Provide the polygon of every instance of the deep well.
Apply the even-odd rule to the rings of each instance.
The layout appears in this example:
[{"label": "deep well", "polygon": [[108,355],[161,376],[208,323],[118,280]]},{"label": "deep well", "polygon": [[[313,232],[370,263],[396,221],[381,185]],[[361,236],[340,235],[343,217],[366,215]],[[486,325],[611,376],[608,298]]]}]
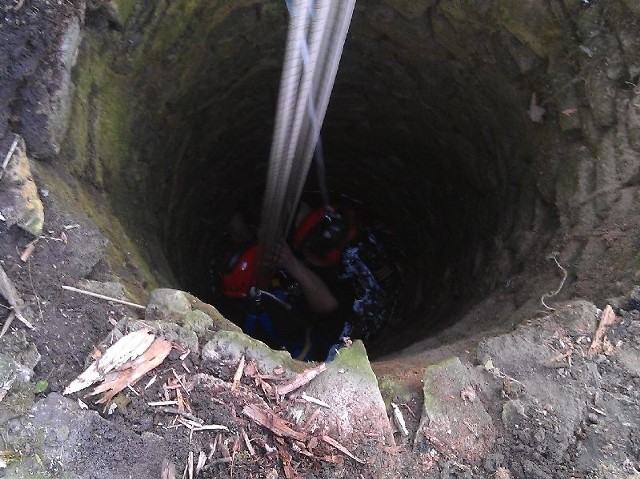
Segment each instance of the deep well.
[{"label": "deep well", "polygon": [[[512,325],[526,312],[542,309],[540,295],[557,288],[562,277],[548,255],[553,252],[570,273],[561,298],[589,294],[598,299],[625,291],[640,268],[637,236],[615,234],[637,228],[640,167],[640,11],[636,0],[480,2],[460,0],[363,0],[357,4],[323,131],[330,189],[361,199],[394,229],[407,255],[408,282],[402,301],[402,322],[369,352],[379,356],[426,339],[429,346]],[[210,249],[235,210],[249,199],[259,211],[273,124],[287,24],[283,0],[189,1],[134,2],[121,0],[86,9],[79,57],[70,79],[70,113],[57,123],[61,142],[60,159],[81,188],[105,197],[112,206],[91,215],[100,226],[121,222],[127,235],[112,234],[113,251],[129,251],[140,277],[122,277],[127,283],[172,285],[206,298]],[[46,159],[56,155],[56,145],[42,143],[42,135],[22,132],[35,155]],[[458,321],[452,331],[428,342],[435,332]]]}]

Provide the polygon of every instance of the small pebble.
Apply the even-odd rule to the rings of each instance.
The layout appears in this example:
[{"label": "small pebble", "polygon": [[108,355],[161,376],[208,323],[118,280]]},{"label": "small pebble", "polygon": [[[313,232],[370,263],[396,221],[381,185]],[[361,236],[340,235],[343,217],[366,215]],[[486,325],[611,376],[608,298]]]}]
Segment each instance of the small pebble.
[{"label": "small pebble", "polygon": [[588,414],[588,419],[591,424],[598,424],[599,422],[599,418],[596,413],[592,413]]}]

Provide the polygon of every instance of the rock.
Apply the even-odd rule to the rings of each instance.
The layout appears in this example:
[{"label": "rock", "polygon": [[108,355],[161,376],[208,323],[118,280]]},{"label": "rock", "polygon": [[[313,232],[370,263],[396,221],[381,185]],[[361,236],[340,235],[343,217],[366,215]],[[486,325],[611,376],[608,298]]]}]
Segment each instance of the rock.
[{"label": "rock", "polygon": [[624,348],[616,352],[616,358],[618,361],[628,373],[632,377],[640,378],[640,358],[637,349],[632,349]]},{"label": "rock", "polygon": [[[33,180],[29,160],[27,156],[25,142],[21,137],[16,135],[17,145],[8,164],[0,183],[0,212],[9,226],[16,225],[37,237],[42,234],[44,219],[44,211],[35,182]],[[0,165],[4,160],[4,155],[0,159]]]},{"label": "rock", "polygon": [[182,325],[186,330],[192,331],[198,335],[198,337],[202,337],[207,329],[211,329],[214,323],[213,319],[203,312],[199,310],[193,310],[184,315],[182,319]]},{"label": "rock", "polygon": [[435,0],[388,0],[388,4],[389,4],[406,18],[409,20],[414,20],[425,14],[428,9],[435,4]]},{"label": "rock", "polygon": [[32,407],[35,395],[31,381],[34,373],[33,369],[40,360],[40,356],[32,343],[27,342],[23,335],[5,335],[0,341],[0,389],[0,429],[3,429],[8,421],[25,413]]},{"label": "rock", "polygon": [[203,360],[217,364],[223,361],[227,361],[235,364],[239,361],[241,356],[244,355],[246,360],[254,360],[260,365],[260,370],[270,372],[278,366],[282,367],[290,372],[295,372],[303,370],[307,365],[305,363],[292,359],[289,353],[285,351],[275,351],[271,349],[265,344],[241,332],[231,331],[217,331],[211,340],[204,345],[201,355]]},{"label": "rock", "polygon": [[526,416],[524,406],[521,401],[517,400],[510,400],[503,405],[501,418],[506,428],[513,429],[519,427],[520,423]]},{"label": "rock", "polygon": [[[342,441],[349,441],[353,437],[364,437],[373,433],[380,434],[381,445],[394,445],[393,433],[387,415],[387,411],[378,385],[378,381],[372,369],[364,346],[361,341],[356,341],[349,347],[340,349],[335,359],[327,364],[327,369],[305,387],[305,393],[330,405],[330,409],[321,408],[317,420],[320,427],[325,426]],[[315,408],[304,405],[308,416]],[[340,425],[339,430],[335,431],[338,421]]]},{"label": "rock", "polygon": [[35,395],[30,380],[34,372],[25,366],[14,361],[10,358],[3,354],[0,354],[0,430],[4,429],[7,422],[26,413],[32,407]]},{"label": "rock", "polygon": [[[57,52],[53,53],[55,57],[55,67],[48,73],[51,77],[47,85],[35,86],[32,93],[25,102],[21,110],[22,132],[35,158],[50,158],[58,154],[68,128],[74,89],[74,85],[71,78],[71,72],[77,59],[81,37],[80,20],[74,16],[66,26],[57,40]],[[48,89],[45,93],[44,88]]]},{"label": "rock", "polygon": [[188,293],[185,293],[190,302],[192,310],[200,310],[213,320],[213,325],[212,329],[215,331],[220,330],[224,330],[242,332],[241,328],[227,319],[213,306],[200,300],[196,297]]},{"label": "rock", "polygon": [[98,294],[101,294],[112,297],[116,299],[124,300],[128,300],[125,288],[121,283],[113,281],[103,282],[85,279],[78,282],[78,287]]},{"label": "rock", "polygon": [[183,316],[191,311],[191,305],[185,293],[181,291],[167,288],[160,288],[152,291],[149,298],[145,315],[145,320],[161,320],[170,321],[181,324]]},{"label": "rock", "polygon": [[425,441],[431,443],[443,454],[456,456],[473,464],[479,463],[492,446],[496,436],[496,432],[492,420],[482,405],[482,401],[466,402],[461,398],[461,390],[477,381],[473,369],[463,365],[456,356],[443,362],[426,368],[423,381],[424,405],[422,416],[414,444],[415,449],[422,448]]},{"label": "rock", "polygon": [[157,335],[179,344],[184,348],[195,353],[200,352],[198,337],[196,333],[173,322],[158,320],[154,321],[142,320],[133,320],[126,323],[127,330],[130,332],[142,329],[148,329],[152,331]]},{"label": "rock", "polygon": [[[27,439],[31,447],[31,452],[37,454],[43,464],[56,464],[56,478],[93,477],[106,477],[121,479],[132,477],[159,477],[158,466],[167,454],[165,442],[154,435],[142,437],[124,428],[102,418],[95,411],[83,410],[72,400],[63,397],[56,393],[52,393],[34,406],[29,415],[7,433],[8,446],[16,448]],[[15,475],[9,477],[52,477],[35,475]]]},{"label": "rock", "polygon": [[31,370],[33,370],[39,362],[41,358],[41,356],[34,344],[28,341],[23,330],[14,334],[8,334],[0,338],[0,351],[12,360]]}]

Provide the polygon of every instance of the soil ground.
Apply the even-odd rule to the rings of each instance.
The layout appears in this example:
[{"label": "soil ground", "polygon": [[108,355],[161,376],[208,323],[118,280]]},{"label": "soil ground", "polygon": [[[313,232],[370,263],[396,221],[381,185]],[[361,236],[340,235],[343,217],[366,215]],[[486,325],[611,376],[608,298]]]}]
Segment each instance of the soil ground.
[{"label": "soil ground", "polygon": [[[107,420],[77,412],[78,417],[90,418],[79,432],[82,446],[68,462],[79,477],[131,477],[131,463],[151,464],[145,471],[159,477],[163,458],[175,462],[180,474],[190,452],[217,450],[212,458],[225,459],[225,447],[234,461],[215,464],[200,477],[368,477],[393,477],[600,478],[636,477],[640,475],[640,365],[640,296],[631,294],[613,303],[619,321],[608,330],[609,348],[603,354],[587,355],[600,313],[585,303],[557,304],[558,312],[538,318],[534,313],[517,329],[495,338],[482,336],[483,324],[478,324],[478,335],[474,339],[449,337],[446,344],[418,352],[414,350],[375,365],[385,398],[400,404],[410,435],[394,434],[398,447],[380,447],[372,438],[357,437],[346,447],[369,462],[363,467],[326,445],[317,445],[314,453],[324,459],[310,458],[295,451],[295,441],[276,439],[270,431],[238,413],[248,401],[264,402],[284,414],[288,405],[274,402],[253,377],[244,377],[237,393],[228,389],[237,364],[204,364],[194,353],[182,361],[176,351],[156,370],[119,398],[120,404],[114,415],[107,415],[100,404],[90,406]],[[88,355],[121,319],[140,317],[139,310],[62,290],[61,285],[77,285],[80,280],[111,281],[124,274],[137,278],[135,266],[125,262],[116,276],[106,265],[107,242],[96,226],[79,212],[70,213],[52,187],[48,195],[43,191],[50,186],[37,179],[45,207],[45,231],[27,262],[19,258],[33,237],[0,221],[0,263],[35,316],[35,329],[31,331],[15,321],[7,334],[34,343],[41,356],[32,381],[46,380],[46,390],[38,393],[36,408],[57,401],[64,388],[85,368]],[[488,413],[496,435],[485,455],[464,458],[443,446],[447,436],[414,443],[415,436],[427,425],[423,424],[423,368],[457,355],[469,369],[474,395]],[[46,71],[46,54],[30,64],[33,51],[46,51],[47,37],[38,32],[54,32],[74,7],[71,2],[28,1],[25,5],[8,0],[2,2],[2,64],[11,65],[12,91],[0,93],[14,125],[27,121],[19,115],[29,88],[42,88],[37,85],[18,90],[37,71]],[[232,432],[222,443],[214,430],[191,434],[187,427],[173,427],[177,416],[148,406],[148,402],[166,398],[163,386],[177,376],[191,384],[189,401],[193,414],[206,422],[227,426]],[[580,295],[588,299],[602,290],[602,284],[580,284]],[[513,294],[532,296],[527,278],[518,278],[518,290]],[[611,269],[605,264],[593,270],[593,277],[611,277]],[[0,325],[9,317],[8,304],[0,298]],[[161,447],[149,448],[150,432],[164,439]],[[257,452],[253,456],[244,442],[244,430]],[[46,465],[51,477],[57,477],[56,464]],[[156,383],[144,389],[151,376],[157,375]],[[473,436],[481,434],[469,423],[468,429]],[[104,201],[96,192],[95,203]]]}]

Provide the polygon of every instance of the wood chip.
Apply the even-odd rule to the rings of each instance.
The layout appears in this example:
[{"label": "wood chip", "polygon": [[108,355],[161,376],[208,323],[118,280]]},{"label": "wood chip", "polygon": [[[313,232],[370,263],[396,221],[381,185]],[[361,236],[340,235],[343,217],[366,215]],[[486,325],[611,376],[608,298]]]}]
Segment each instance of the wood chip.
[{"label": "wood chip", "polygon": [[404,418],[400,409],[394,402],[390,402],[393,410],[394,421],[402,435],[407,436],[409,435]]},{"label": "wood chip", "polygon": [[23,262],[27,262],[35,250],[35,245],[37,241],[30,242],[26,247],[20,256],[20,260]]},{"label": "wood chip", "polygon": [[199,453],[198,460],[195,471],[197,476],[200,472],[201,472],[206,464],[207,460],[207,455],[203,452],[205,451],[200,451]]},{"label": "wood chip", "polygon": [[92,363],[89,367],[67,386],[63,393],[65,395],[77,392],[101,380],[105,379],[106,374],[122,366],[133,359],[140,357],[150,346],[155,341],[155,335],[147,330],[140,330],[128,334],[109,347],[101,357]]},{"label": "wood chip", "polygon": [[286,479],[294,479],[295,475],[295,472],[291,464],[292,459],[291,455],[288,450],[284,443],[284,440],[281,439],[280,441],[276,441],[276,447],[278,451],[281,460],[284,473]]},{"label": "wood chip", "polygon": [[607,304],[602,314],[599,324],[588,352],[589,357],[597,354],[601,354],[605,349],[605,338],[608,327],[614,324],[616,320],[616,316],[611,306]]},{"label": "wood chip", "polygon": [[321,363],[319,366],[307,369],[295,376],[292,380],[280,385],[275,386],[276,395],[285,395],[300,388],[308,383],[324,371],[326,370],[326,363]]},{"label": "wood chip", "polygon": [[254,404],[245,406],[242,413],[260,425],[270,430],[276,435],[280,437],[286,437],[297,440],[305,443],[309,438],[307,434],[291,429],[286,421],[281,418],[272,411],[263,409],[262,407]]},{"label": "wood chip", "polygon": [[250,440],[244,428],[241,431],[246,447],[251,456],[252,456],[256,455],[255,450],[251,444]]},{"label": "wood chip", "polygon": [[361,464],[367,464],[364,460],[358,458],[354,455],[345,447],[337,441],[331,437],[327,435],[322,435],[321,438],[324,442],[335,448],[355,461]]},{"label": "wood chip", "polygon": [[172,349],[172,342],[157,337],[144,353],[129,363],[123,365],[116,371],[105,377],[103,383],[93,389],[89,395],[95,395],[103,393],[97,403],[107,403],[128,385],[134,384],[147,373],[162,363]]},{"label": "wood chip", "polygon": [[319,415],[320,413],[320,409],[316,409],[309,417],[305,422],[303,426],[303,430],[307,432],[311,432],[313,431],[314,423]]},{"label": "wood chip", "polygon": [[239,384],[242,377],[245,366],[245,357],[246,356],[242,355],[239,362],[237,369],[234,375],[232,384],[231,389],[231,391],[235,391],[237,388]]},{"label": "wood chip", "polygon": [[329,408],[330,410],[331,406],[330,405],[323,401],[313,397],[307,395],[307,394],[303,392],[300,397],[304,400],[322,407]]}]

